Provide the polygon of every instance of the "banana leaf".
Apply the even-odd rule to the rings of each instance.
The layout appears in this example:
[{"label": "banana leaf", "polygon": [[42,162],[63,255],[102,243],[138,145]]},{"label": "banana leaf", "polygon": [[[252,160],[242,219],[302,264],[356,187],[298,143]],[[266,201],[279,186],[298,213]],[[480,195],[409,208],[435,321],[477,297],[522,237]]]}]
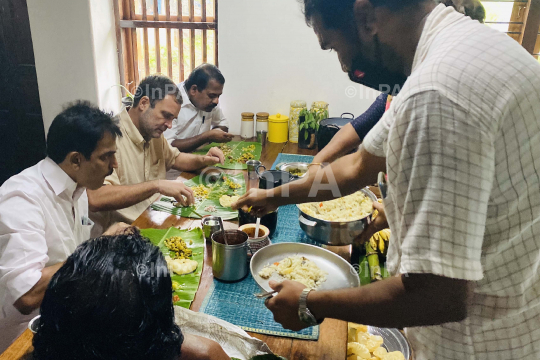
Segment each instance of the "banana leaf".
[{"label": "banana leaf", "polygon": [[[158,201],[152,204],[152,209],[169,213],[180,216],[199,219],[200,217],[194,213],[195,212],[203,216],[207,215],[220,216],[224,220],[229,220],[234,219],[238,216],[238,212],[233,210],[229,207],[223,207],[219,202],[219,198],[223,195],[227,195],[231,196],[236,195],[240,196],[246,193],[246,186],[243,174],[230,175],[224,173],[215,184],[208,183],[206,178],[199,176],[184,182],[185,185],[192,187],[202,184],[211,187],[210,192],[206,200],[188,207],[176,207],[173,205],[177,201],[173,198],[164,196]],[[226,178],[241,186],[237,189],[231,189],[225,182]],[[215,206],[217,212],[210,212],[203,210],[208,206]]]},{"label": "banana leaf", "polygon": [[[185,241],[187,246],[192,250],[191,260],[197,261],[198,265],[197,269],[192,273],[183,275],[179,275],[172,273],[171,279],[182,285],[181,289],[174,291],[171,288],[171,296],[177,295],[181,299],[173,304],[189,309],[199,285],[201,274],[203,267],[205,245],[201,228],[197,228],[190,231],[177,229],[173,227],[168,229],[142,229],[141,234],[149,239],[154,245],[158,246],[165,256],[169,255],[169,249],[164,245],[164,240],[173,236],[180,236]],[[151,269],[148,271],[156,271],[157,274],[158,269]],[[189,243],[191,239],[192,244]]]},{"label": "banana leaf", "polygon": [[[261,144],[258,142],[237,141],[233,141],[226,144],[232,148],[232,153],[230,154],[233,159],[232,160],[226,156],[225,160],[224,165],[215,165],[224,169],[239,170],[247,170],[247,165],[243,163],[239,163],[234,160],[239,158],[242,154],[248,152],[241,149],[251,145],[255,145],[255,150],[251,152],[254,156],[254,160],[260,160],[261,156],[262,148]],[[205,155],[211,147],[219,147],[225,144],[216,143],[212,143],[193,153],[201,155]]]}]

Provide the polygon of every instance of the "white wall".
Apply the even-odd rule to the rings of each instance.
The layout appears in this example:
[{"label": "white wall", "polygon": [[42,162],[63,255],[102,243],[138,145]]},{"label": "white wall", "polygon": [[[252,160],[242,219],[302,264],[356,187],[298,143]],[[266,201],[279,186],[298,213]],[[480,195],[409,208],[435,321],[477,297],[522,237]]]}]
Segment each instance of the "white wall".
[{"label": "white wall", "polygon": [[66,103],[79,99],[88,100],[110,111],[117,111],[120,101],[119,90],[109,91],[110,85],[119,83],[118,76],[118,67],[116,63],[116,44],[111,0],[92,0],[92,12],[89,0],[57,0],[53,1],[27,0],[28,7],[43,118],[46,132],[54,118]]},{"label": "white wall", "polygon": [[330,116],[339,116],[344,112],[350,112],[357,116],[367,109],[375,99],[378,93],[362,86],[352,83],[342,71],[336,54],[327,52],[321,50],[315,33],[306,25],[299,3],[295,0],[222,0],[218,2],[219,50],[219,66],[226,79],[224,93],[221,98],[221,105],[226,116],[231,120],[231,132],[239,134],[240,130],[240,113],[245,111],[289,114],[289,105],[292,100],[306,100],[309,107],[313,101],[323,100],[329,103]]},{"label": "white wall", "polygon": [[[231,131],[238,134],[240,130],[240,114],[245,111],[289,114],[289,103],[293,100],[305,100],[310,105],[312,101],[322,100],[330,103],[330,116],[339,116],[343,111],[359,115],[374,101],[377,93],[359,85],[353,84],[341,70],[336,54],[322,51],[313,30],[306,26],[300,5],[296,0],[221,0],[219,4],[219,66],[226,78],[225,90],[220,103],[231,124]],[[28,5],[43,116],[46,131],[65,103],[78,99],[90,100],[107,111],[118,112],[120,105],[120,90],[113,85],[119,84],[119,80],[112,0],[28,0]]]},{"label": "white wall", "polygon": [[93,35],[93,44],[98,100],[99,107],[109,112],[118,113],[121,107],[121,93],[120,88],[116,85],[120,84],[119,70],[116,39],[114,12],[112,0],[91,0],[91,16]]}]

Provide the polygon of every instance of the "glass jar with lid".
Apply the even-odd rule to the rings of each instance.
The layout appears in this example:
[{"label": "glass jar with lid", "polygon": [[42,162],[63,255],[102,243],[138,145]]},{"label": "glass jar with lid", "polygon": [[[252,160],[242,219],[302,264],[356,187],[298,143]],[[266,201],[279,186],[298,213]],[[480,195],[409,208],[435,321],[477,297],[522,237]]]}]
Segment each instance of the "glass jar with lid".
[{"label": "glass jar with lid", "polygon": [[306,108],[306,102],[301,100],[291,101],[290,105],[289,126],[289,141],[293,143],[298,143],[298,130],[299,132],[298,124],[299,116],[301,111]]},{"label": "glass jar with lid", "polygon": [[316,101],[312,103],[311,109],[315,111],[328,111],[329,104],[327,102],[321,101]]},{"label": "glass jar with lid", "polygon": [[244,112],[240,115],[242,116],[241,127],[241,137],[244,139],[250,139],[254,137],[254,113],[248,112]]},{"label": "glass jar with lid", "polygon": [[264,131],[268,132],[268,123],[269,113],[265,112],[260,112],[256,114],[256,132],[260,132]]}]

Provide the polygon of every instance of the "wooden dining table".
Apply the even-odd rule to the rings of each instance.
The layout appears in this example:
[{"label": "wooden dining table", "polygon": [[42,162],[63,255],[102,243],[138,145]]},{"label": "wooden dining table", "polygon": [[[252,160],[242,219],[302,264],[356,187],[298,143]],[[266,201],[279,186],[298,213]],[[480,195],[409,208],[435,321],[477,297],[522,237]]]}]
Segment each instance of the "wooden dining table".
[{"label": "wooden dining table", "polygon": [[[320,326],[319,339],[315,341],[295,339],[255,333],[248,333],[252,336],[264,341],[274,353],[290,360],[324,359],[339,360],[346,359],[347,341],[347,322],[333,319],[326,319]],[[142,229],[146,228],[165,229],[173,226],[184,230],[201,226],[201,220],[181,217],[163,212],[153,210],[149,208],[132,224]],[[316,155],[316,150],[299,149],[297,144],[288,142],[279,144],[267,142],[262,151],[261,161],[269,170],[279,153],[284,153],[306,155]],[[201,276],[200,284],[191,307],[192,311],[198,311],[214,280],[212,272],[212,251],[211,246],[207,241],[204,262],[204,266]],[[0,360],[12,360],[25,359],[32,351],[32,333],[28,329],[0,356]],[[349,260],[351,256],[351,246],[335,247],[327,246],[326,248]],[[245,175],[247,188],[258,187],[258,180],[248,180],[247,171],[235,170],[225,170],[229,174],[236,174],[242,171]],[[197,175],[193,173],[169,173],[168,178],[179,176],[184,179],[190,179]],[[238,221],[224,221],[225,229],[238,229]]]}]

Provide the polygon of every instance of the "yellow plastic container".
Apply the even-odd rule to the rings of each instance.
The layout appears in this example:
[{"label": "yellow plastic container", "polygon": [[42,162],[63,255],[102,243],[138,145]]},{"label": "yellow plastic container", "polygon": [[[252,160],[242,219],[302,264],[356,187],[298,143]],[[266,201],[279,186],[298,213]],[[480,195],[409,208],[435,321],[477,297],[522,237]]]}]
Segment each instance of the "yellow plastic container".
[{"label": "yellow plastic container", "polygon": [[289,118],[286,116],[279,114],[269,116],[268,120],[269,122],[268,141],[274,143],[283,143],[288,141],[288,122]]}]

